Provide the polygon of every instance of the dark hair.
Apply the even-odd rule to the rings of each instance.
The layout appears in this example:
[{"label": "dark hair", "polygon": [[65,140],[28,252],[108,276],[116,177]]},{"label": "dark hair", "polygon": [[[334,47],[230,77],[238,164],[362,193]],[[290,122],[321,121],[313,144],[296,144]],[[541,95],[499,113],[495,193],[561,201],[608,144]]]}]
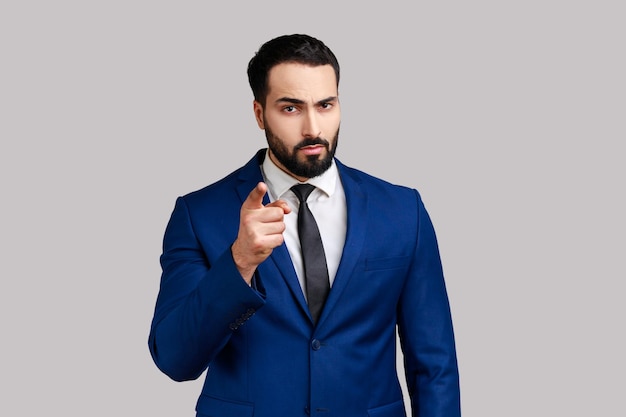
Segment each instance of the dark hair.
[{"label": "dark hair", "polygon": [[304,34],[293,34],[280,36],[269,41],[262,45],[255,55],[249,62],[247,70],[249,82],[255,99],[264,106],[268,90],[267,82],[270,69],[281,63],[298,63],[313,66],[317,66],[331,64],[334,70],[338,87],[340,71],[339,64],[333,52],[320,40]]}]

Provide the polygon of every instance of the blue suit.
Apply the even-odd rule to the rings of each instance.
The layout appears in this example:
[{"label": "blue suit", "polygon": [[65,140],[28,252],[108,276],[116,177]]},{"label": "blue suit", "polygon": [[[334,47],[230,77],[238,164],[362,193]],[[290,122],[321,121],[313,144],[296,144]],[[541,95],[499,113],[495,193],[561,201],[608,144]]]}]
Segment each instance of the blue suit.
[{"label": "blue suit", "polygon": [[262,177],[260,165],[266,150],[261,150],[248,164],[221,180],[203,189],[178,198],[165,233],[161,262],[163,273],[149,338],[149,347],[156,365],[172,379],[179,381],[196,379],[208,368],[205,382],[196,408],[198,416],[273,417],[398,417],[406,415],[396,369],[396,325],[399,331],[414,417],[460,417],[459,383],[451,317],[435,234],[431,222],[418,193],[413,189],[392,185],[336,162],[347,199],[348,220],[346,241],[339,268],[324,309],[317,325],[313,325],[302,291],[285,245],[275,248],[270,257],[257,267],[252,288],[245,283],[234,264],[230,248],[237,236],[240,206]]}]

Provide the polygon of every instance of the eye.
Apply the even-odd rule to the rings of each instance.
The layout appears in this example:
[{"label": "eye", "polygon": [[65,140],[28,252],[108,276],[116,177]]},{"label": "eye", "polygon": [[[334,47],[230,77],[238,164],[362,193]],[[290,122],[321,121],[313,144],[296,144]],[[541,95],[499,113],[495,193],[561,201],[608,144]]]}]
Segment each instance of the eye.
[{"label": "eye", "polygon": [[334,106],[333,105],[332,103],[324,102],[326,103],[321,103],[320,106],[321,109],[326,110],[330,109]]},{"label": "eye", "polygon": [[283,109],[284,112],[288,113],[292,113],[296,111],[298,109],[294,106],[285,106]]}]

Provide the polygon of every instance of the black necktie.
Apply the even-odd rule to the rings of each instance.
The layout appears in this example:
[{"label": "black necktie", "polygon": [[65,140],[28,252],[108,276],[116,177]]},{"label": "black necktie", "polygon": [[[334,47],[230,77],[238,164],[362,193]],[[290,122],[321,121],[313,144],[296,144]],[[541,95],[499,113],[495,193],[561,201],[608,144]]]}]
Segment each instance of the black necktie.
[{"label": "black necktie", "polygon": [[299,184],[292,187],[291,189],[300,201],[298,216],[298,232],[301,245],[303,261],[307,299],[309,307],[314,323],[316,323],[322,311],[325,301],[330,289],[329,278],[324,250],[321,238],[317,224],[306,202],[307,198],[316,187],[309,184]]}]

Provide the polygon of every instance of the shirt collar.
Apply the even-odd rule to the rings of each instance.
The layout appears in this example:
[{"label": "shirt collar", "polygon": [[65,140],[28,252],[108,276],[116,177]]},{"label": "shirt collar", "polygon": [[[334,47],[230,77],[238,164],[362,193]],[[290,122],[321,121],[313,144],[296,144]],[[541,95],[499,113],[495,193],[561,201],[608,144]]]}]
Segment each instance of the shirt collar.
[{"label": "shirt collar", "polygon": [[[292,186],[298,184],[299,181],[283,171],[273,162],[269,156],[269,150],[267,150],[265,158],[261,167],[265,181],[268,187],[272,200],[280,199],[285,193],[289,191]],[[337,181],[339,177],[337,167],[333,158],[331,165],[328,170],[316,177],[308,179],[306,182],[315,186],[330,197],[335,192]]]}]

